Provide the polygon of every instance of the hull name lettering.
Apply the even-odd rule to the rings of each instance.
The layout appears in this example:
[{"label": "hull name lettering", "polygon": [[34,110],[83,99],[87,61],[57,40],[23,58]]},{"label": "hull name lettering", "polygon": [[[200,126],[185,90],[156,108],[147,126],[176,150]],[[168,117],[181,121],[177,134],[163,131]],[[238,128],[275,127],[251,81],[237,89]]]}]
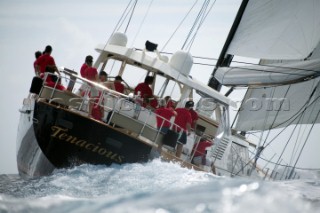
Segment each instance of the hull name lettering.
[{"label": "hull name lettering", "polygon": [[61,141],[67,142],[76,146],[84,148],[86,150],[97,153],[98,154],[114,161],[118,163],[122,163],[124,159],[124,156],[118,154],[108,150],[102,146],[101,147],[101,143],[94,144],[89,142],[85,140],[80,139],[72,135],[68,134],[68,129],[65,129],[58,126],[52,126],[51,128],[52,132],[51,137],[58,139]]}]

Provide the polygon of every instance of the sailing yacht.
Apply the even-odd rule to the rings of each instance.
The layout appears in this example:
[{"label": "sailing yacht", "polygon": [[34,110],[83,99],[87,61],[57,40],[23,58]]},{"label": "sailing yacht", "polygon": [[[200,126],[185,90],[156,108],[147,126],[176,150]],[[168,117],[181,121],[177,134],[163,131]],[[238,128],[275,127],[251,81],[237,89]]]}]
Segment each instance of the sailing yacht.
[{"label": "sailing yacht", "polygon": [[[104,86],[81,77],[75,72],[66,68],[60,69],[62,82],[66,82],[67,90],[60,90],[57,83],[52,86],[47,85],[46,80],[52,73],[46,73],[45,79],[34,78],[28,97],[24,99],[21,114],[18,136],[18,149],[17,158],[19,173],[23,176],[37,176],[48,175],[56,168],[67,168],[85,163],[106,165],[145,162],[159,156],[165,160],[177,162],[184,167],[211,172],[221,175],[233,173],[228,167],[232,169],[240,167],[239,160],[233,164],[229,163],[229,154],[236,146],[239,152],[243,154],[243,162],[249,162],[247,150],[250,143],[241,136],[232,135],[229,122],[229,107],[236,105],[233,101],[206,85],[190,77],[189,73],[193,64],[193,58],[189,52],[178,51],[169,59],[162,56],[154,49],[149,49],[150,41],[146,42],[146,47],[143,51],[127,47],[127,36],[123,33],[114,33],[107,45],[100,45],[96,49],[100,54],[94,65],[101,71],[110,64],[117,63],[118,67],[117,75],[122,76],[126,85],[126,94],[119,93]],[[175,107],[184,107],[186,100],[191,100],[196,93],[201,95],[197,109],[199,116],[195,129],[189,137],[181,157],[175,156],[176,140],[169,146],[164,145],[160,152],[156,152],[160,142],[166,144],[165,135],[157,128],[156,115],[153,108],[141,104],[141,97],[129,95],[134,91],[131,81],[136,80],[128,77],[133,71],[136,76],[153,76],[155,80],[152,87],[157,93],[156,98],[163,98],[171,94]],[[193,155],[192,148],[204,136],[213,140],[215,145],[207,152],[208,164],[199,166],[191,163]],[[91,101],[100,106],[104,113],[104,117],[100,120],[89,116],[88,106]],[[96,88],[101,94],[97,100],[91,100],[88,95],[92,88]],[[241,174],[247,175],[246,168],[240,168]],[[176,87],[175,96],[170,92]],[[174,121],[168,120],[174,127]],[[77,90],[82,89],[82,96]]]},{"label": "sailing yacht", "polygon": [[[26,177],[49,175],[57,168],[67,168],[83,164],[101,164],[106,165],[132,163],[143,163],[158,157],[166,161],[173,161],[184,167],[213,173],[217,175],[236,177],[249,177],[262,179],[296,178],[295,170],[299,157],[292,156],[293,165],[287,165],[280,176],[282,153],[277,161],[268,163],[276,163],[273,171],[259,165],[273,140],[269,138],[269,130],[285,128],[291,125],[310,124],[310,131],[319,120],[318,89],[318,75],[319,55],[317,46],[319,42],[319,3],[309,0],[303,2],[279,0],[278,1],[244,0],[239,10],[211,77],[207,85],[190,76],[194,63],[194,59],[189,50],[178,50],[169,57],[157,50],[157,45],[147,40],[145,48],[139,49],[127,45],[130,36],[123,32],[114,32],[106,44],[95,47],[99,55],[93,66],[101,72],[111,68],[114,76],[121,76],[126,86],[125,93],[119,93],[105,86],[81,77],[77,71],[63,67],[60,71],[61,75],[56,77],[67,87],[64,91],[56,84],[49,86],[45,80],[53,74],[47,73],[42,80],[36,77],[32,81],[28,96],[23,100],[17,138],[17,159],[19,175]],[[185,145],[181,156],[175,156],[177,139],[165,142],[166,135],[157,128],[157,116],[153,107],[142,105],[140,95],[132,95],[138,80],[150,75],[155,79],[152,85],[155,100],[171,96],[175,107],[183,107],[186,101],[194,100],[199,118]],[[206,163],[199,165],[192,164],[193,149],[203,137],[210,140],[215,144],[206,149]],[[230,122],[230,109],[236,107],[236,103],[228,97],[236,87],[244,87],[248,88],[234,122]],[[236,56],[255,58],[260,63],[248,66],[234,66]],[[89,103],[99,106],[103,111],[103,118],[98,120],[89,115]],[[98,99],[92,99],[88,96],[93,87],[100,93]],[[250,135],[261,133],[259,142],[251,142]],[[305,135],[299,134],[297,138],[308,141],[310,133],[304,130]],[[230,88],[227,94],[219,93],[221,86]],[[295,148],[294,153],[303,152],[303,144]],[[174,120],[166,120],[174,127]],[[159,151],[160,143],[166,144]],[[300,23],[314,23],[307,26]],[[203,22],[198,20],[199,28]]]}]

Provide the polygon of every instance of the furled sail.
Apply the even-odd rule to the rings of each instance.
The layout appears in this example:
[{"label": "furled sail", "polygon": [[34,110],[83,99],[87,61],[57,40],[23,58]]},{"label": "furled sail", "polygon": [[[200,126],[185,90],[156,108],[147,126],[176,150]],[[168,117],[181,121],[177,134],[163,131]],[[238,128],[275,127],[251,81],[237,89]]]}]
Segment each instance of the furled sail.
[{"label": "furled sail", "polygon": [[320,118],[319,114],[320,108],[320,79],[316,78],[311,80],[295,84],[272,87],[258,88],[254,88],[248,89],[240,109],[235,129],[242,131],[259,130],[264,130],[283,127],[293,124],[305,124],[320,123]]},{"label": "furled sail", "polygon": [[232,67],[221,67],[215,72],[215,77],[221,84],[226,85],[268,85],[283,84],[301,80],[307,77],[312,76],[316,76],[320,75],[320,59],[313,59],[315,60],[299,61],[294,61],[282,63],[277,63],[265,65],[259,65]]}]

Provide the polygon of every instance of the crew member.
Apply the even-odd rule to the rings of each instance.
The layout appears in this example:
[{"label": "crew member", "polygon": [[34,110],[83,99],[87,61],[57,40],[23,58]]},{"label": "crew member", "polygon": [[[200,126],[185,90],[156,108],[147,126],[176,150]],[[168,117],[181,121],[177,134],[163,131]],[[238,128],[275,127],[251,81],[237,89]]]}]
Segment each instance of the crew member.
[{"label": "crew member", "polygon": [[84,64],[82,65],[80,71],[81,77],[86,78],[86,69],[91,66],[89,65],[91,64],[92,66],[93,61],[93,57],[91,55],[87,55],[89,56],[86,56]]},{"label": "crew member", "polygon": [[149,99],[152,98],[153,98],[153,92],[150,86],[153,83],[154,77],[150,76],[146,76],[144,82],[138,84],[135,89],[134,92],[135,95],[138,95],[140,92],[140,96],[143,100],[143,106],[146,107],[149,102]]},{"label": "crew member", "polygon": [[39,76],[46,71],[46,67],[52,68],[55,71],[60,75],[60,73],[57,68],[55,62],[54,58],[51,55],[52,51],[52,47],[49,45],[47,46],[46,47],[44,52],[35,62],[35,69]]},{"label": "crew member", "polygon": [[177,115],[174,123],[180,127],[176,127],[176,131],[178,132],[182,131],[182,133],[178,141],[176,153],[177,158],[178,157],[180,157],[182,152],[183,146],[187,141],[187,135],[190,135],[192,119],[191,116],[189,109],[193,106],[193,102],[191,101],[187,101],[184,108],[178,108],[176,109]]},{"label": "crew member", "polygon": [[[177,115],[177,113],[172,109],[166,108],[166,101],[163,99],[159,99],[158,103],[159,107],[155,111],[157,123],[157,128],[164,134],[166,134],[170,128],[171,124],[170,122],[169,122],[171,118]],[[163,144],[162,140],[158,145],[158,151],[161,152],[161,149],[163,145]]]},{"label": "crew member", "polygon": [[194,105],[194,102],[193,101],[189,102],[193,105],[192,106],[189,110],[191,115],[192,120],[191,127],[193,129],[195,129],[195,126],[197,121],[199,117],[197,112],[193,109]]},{"label": "crew member", "polygon": [[206,148],[207,148],[213,145],[213,142],[208,139],[204,137],[200,139],[199,143],[194,144],[193,151],[192,149],[193,157],[191,162],[196,165],[198,166],[202,165],[206,165]]},{"label": "crew member", "polygon": [[122,83],[123,80],[121,76],[116,76],[114,82],[114,87],[117,92],[122,93],[124,94],[125,88],[125,87]]},{"label": "crew member", "polygon": [[35,75],[38,76],[39,76],[39,72],[38,74],[36,67],[36,62],[38,58],[42,55],[41,51],[36,51],[35,53],[35,57],[36,59],[33,64],[35,72]]}]

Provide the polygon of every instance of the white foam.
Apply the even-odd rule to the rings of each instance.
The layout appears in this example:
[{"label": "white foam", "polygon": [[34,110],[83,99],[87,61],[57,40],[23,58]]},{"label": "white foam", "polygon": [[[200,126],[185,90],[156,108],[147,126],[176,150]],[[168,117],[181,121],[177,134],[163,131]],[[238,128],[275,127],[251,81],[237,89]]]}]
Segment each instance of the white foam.
[{"label": "white foam", "polygon": [[259,182],[247,179],[219,177],[211,174],[182,168],[177,164],[163,162],[159,160],[155,160],[148,163],[140,164],[113,165],[109,167],[102,166],[84,165],[70,169],[57,170],[52,176],[26,181],[18,181],[5,183],[0,180],[1,188],[6,188],[5,194],[0,194],[0,211],[19,212],[23,211],[32,212],[121,212],[155,212],[159,213],[170,212],[259,212],[280,212],[284,213],[301,212],[316,212],[320,208],[319,180],[301,180],[281,182]]}]

